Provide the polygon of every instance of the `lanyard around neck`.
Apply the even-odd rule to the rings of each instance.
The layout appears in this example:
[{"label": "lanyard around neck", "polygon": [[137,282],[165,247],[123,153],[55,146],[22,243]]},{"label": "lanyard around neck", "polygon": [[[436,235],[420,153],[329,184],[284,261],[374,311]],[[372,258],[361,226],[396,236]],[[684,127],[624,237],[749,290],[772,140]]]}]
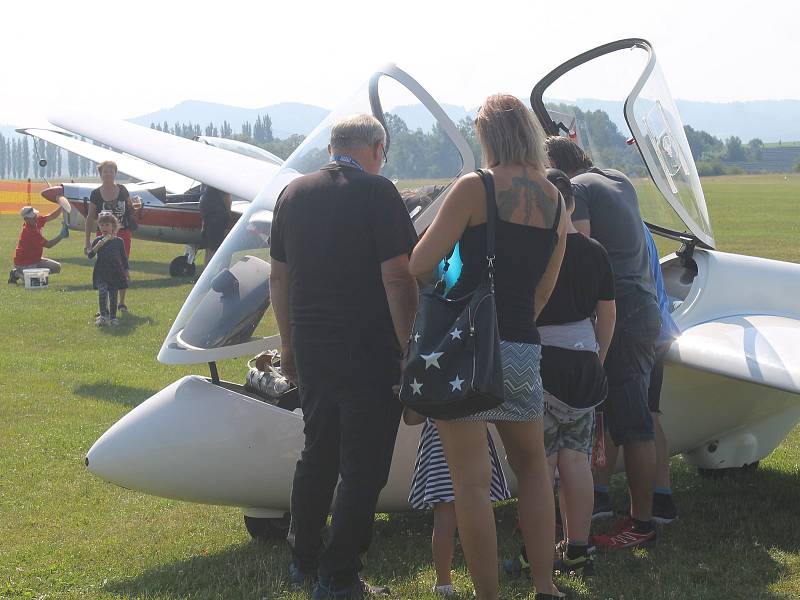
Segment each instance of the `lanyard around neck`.
[{"label": "lanyard around neck", "polygon": [[343,154],[332,155],[332,161],[337,163],[341,163],[346,165],[351,166],[361,171],[364,171],[363,167],[361,166],[359,162],[349,155]]}]

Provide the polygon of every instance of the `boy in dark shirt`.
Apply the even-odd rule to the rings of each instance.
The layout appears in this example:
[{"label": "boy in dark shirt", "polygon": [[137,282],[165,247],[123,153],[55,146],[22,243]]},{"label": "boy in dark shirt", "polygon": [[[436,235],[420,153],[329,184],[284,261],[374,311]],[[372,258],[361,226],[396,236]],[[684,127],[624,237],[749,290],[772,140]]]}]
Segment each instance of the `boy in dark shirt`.
[{"label": "boy in dark shirt", "polygon": [[598,169],[580,147],[567,138],[553,136],[546,140],[548,155],[553,166],[562,170],[571,178],[575,199],[574,221],[576,229],[600,242],[606,250],[614,270],[617,318],[613,337],[604,365],[608,380],[608,395],[603,407],[604,423],[614,444],[623,447],[631,501],[630,516],[619,523],[610,535],[595,536],[596,545],[613,549],[626,548],[655,542],[657,535],[652,519],[652,503],[655,486],[656,457],[653,420],[648,407],[648,384],[655,357],[655,341],[660,331],[661,321],[636,192],[632,182],[621,172],[611,169]]},{"label": "boy in dark shirt", "polygon": [[[542,343],[541,374],[545,399],[544,424],[545,449],[552,476],[558,468],[561,485],[559,495],[563,517],[564,539],[557,547],[556,569],[565,572],[579,572],[589,576],[593,569],[593,556],[590,552],[589,538],[593,504],[593,482],[590,461],[594,428],[594,408],[604,400],[607,392],[607,381],[603,365],[613,334],[616,313],[614,275],[607,253],[599,243],[581,234],[567,218],[567,237],[565,253],[557,281],[549,300],[536,320]],[[547,177],[562,193],[568,215],[572,216],[575,204],[569,179],[561,170],[547,169]],[[514,573],[528,562],[524,548],[519,558],[503,563],[507,572]],[[594,325],[591,319],[594,314],[596,318]]]},{"label": "boy in dark shirt", "polygon": [[96,326],[104,326],[109,324],[115,326],[119,324],[117,317],[118,299],[119,290],[128,288],[128,271],[129,267],[123,240],[115,235],[119,223],[112,212],[102,212],[98,219],[98,225],[102,235],[95,238],[88,254],[88,258],[97,258],[93,271],[93,287],[99,291],[99,305],[100,313],[95,322]]}]

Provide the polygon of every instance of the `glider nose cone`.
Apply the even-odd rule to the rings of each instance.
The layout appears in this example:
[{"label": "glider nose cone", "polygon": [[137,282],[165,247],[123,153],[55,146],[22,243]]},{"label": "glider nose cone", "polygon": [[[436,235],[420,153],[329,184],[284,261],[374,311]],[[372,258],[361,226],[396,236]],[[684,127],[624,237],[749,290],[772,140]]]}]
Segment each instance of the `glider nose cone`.
[{"label": "glider nose cone", "polygon": [[55,185],[47,188],[41,192],[42,196],[49,201],[54,203],[58,203],[58,198],[64,195],[64,190],[63,185]]},{"label": "glider nose cone", "polygon": [[281,508],[287,505],[294,467],[302,444],[302,417],[212,383],[201,377],[189,376],[174,383],[152,396],[128,413],[100,437],[86,455],[86,466],[95,475],[117,485],[164,497],[207,503],[239,506]]}]

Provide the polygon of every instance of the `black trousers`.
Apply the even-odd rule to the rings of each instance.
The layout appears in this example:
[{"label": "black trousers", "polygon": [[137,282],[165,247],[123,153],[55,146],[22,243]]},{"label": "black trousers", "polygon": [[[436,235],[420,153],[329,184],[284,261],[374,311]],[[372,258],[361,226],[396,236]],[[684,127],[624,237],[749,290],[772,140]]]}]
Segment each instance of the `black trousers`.
[{"label": "black trousers", "polygon": [[[387,482],[402,407],[391,389],[399,379],[399,364],[395,356],[382,361],[366,353],[318,340],[303,340],[294,335],[293,342],[304,421],[305,446],[296,467],[291,497],[291,524],[288,538],[295,562],[305,574],[317,571],[321,581],[337,590],[355,582],[362,567],[361,556],[368,548],[372,537],[375,509],[379,493]],[[335,490],[336,494],[328,540],[323,544],[322,535]]]}]

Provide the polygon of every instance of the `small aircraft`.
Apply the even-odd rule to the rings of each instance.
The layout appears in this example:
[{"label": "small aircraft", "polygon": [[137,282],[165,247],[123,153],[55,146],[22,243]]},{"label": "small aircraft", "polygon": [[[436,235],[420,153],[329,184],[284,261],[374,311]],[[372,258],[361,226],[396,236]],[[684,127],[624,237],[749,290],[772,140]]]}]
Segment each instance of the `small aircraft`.
[{"label": "small aircraft", "polygon": [[[194,275],[196,268],[194,261],[201,239],[202,218],[199,211],[199,201],[203,187],[197,180],[149,163],[134,156],[122,153],[75,138],[63,131],[53,129],[23,128],[16,131],[58,146],[97,163],[110,159],[117,163],[119,172],[133,178],[139,182],[125,184],[132,197],[139,197],[143,206],[137,213],[139,226],[133,235],[139,239],[186,245],[184,254],[172,260],[169,271],[172,276]],[[184,149],[198,141],[210,149],[218,157],[220,151],[230,154],[226,157],[231,167],[238,164],[238,168],[249,166],[259,177],[257,184],[263,184],[275,174],[283,161],[275,155],[255,146],[234,140],[198,135],[194,142],[177,138]],[[63,218],[70,229],[83,231],[88,210],[88,199],[98,183],[65,183],[49,187],[42,192],[43,197],[54,203],[62,203],[64,197],[73,209]],[[249,197],[233,199],[231,208],[233,222],[239,217],[253,198],[255,194]],[[131,128],[152,131],[139,126],[128,123],[124,130],[130,134]]]},{"label": "small aircraft", "polygon": [[[288,509],[294,468],[303,444],[303,421],[296,399],[274,403],[238,384],[219,380],[215,362],[249,355],[280,345],[261,322],[269,303],[268,223],[278,193],[290,181],[325,164],[331,126],[339,117],[356,112],[370,112],[382,121],[386,104],[422,104],[445,135],[453,166],[435,174],[435,187],[425,189],[425,202],[410,201],[416,231],[425,231],[455,180],[476,166],[471,149],[442,109],[417,81],[392,64],[373,73],[367,84],[323,121],[290,157],[245,212],[194,287],[162,345],[157,359],[166,364],[209,363],[211,376],[184,376],[130,411],[98,439],[85,456],[88,469],[105,480],[151,494],[189,501],[242,507],[247,529],[254,537],[267,534]],[[800,293],[800,265],[717,252],[703,193],[680,118],[658,67],[652,46],[643,39],[628,39],[596,48],[558,67],[533,89],[532,106],[549,133],[558,130],[541,97],[563,75],[582,65],[604,65],[604,58],[635,55],[641,62],[631,87],[625,89],[625,115],[640,155],[643,212],[654,232],[682,246],[661,261],[681,335],[669,352],[662,397],[663,421],[673,454],[682,452],[690,463],[705,469],[739,468],[756,463],[774,449],[800,418],[800,321],[795,299]],[[420,430],[400,424],[390,476],[377,504],[380,511],[405,511]],[[398,180],[401,193],[413,199],[422,192]],[[161,165],[156,146],[147,159]],[[671,221],[655,221],[659,213],[671,216]],[[582,131],[587,147],[593,145],[587,130]],[[513,471],[505,470],[514,489]],[[80,131],[80,123],[72,123],[71,130]],[[389,163],[394,158],[389,140]]]}]

